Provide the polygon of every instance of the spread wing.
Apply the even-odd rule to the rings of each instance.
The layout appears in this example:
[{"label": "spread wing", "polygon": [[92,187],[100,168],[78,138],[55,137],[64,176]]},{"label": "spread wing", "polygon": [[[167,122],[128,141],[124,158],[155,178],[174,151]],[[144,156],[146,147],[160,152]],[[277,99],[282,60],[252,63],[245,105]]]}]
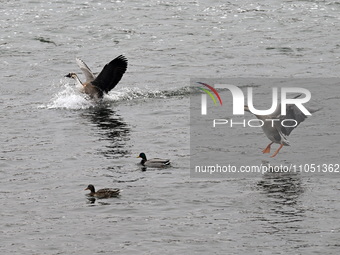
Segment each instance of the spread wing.
[{"label": "spread wing", "polygon": [[94,80],[95,78],[94,74],[92,72],[89,67],[85,64],[85,62],[78,58],[76,58],[76,61],[79,67],[82,71],[84,74],[86,78],[86,82],[89,82]]},{"label": "spread wing", "polygon": [[[294,105],[287,105],[286,108],[286,115],[281,115],[280,118],[281,124],[283,120],[287,120],[283,124],[289,127],[285,127],[281,125],[280,124],[281,128],[280,129],[283,134],[287,136],[291,133],[293,129],[294,129],[302,122],[308,117],[304,114],[302,112],[299,108]],[[290,119],[294,119],[296,121],[288,120]],[[295,125],[297,126],[293,127],[291,127]]]},{"label": "spread wing", "polygon": [[92,82],[93,85],[99,88],[103,91],[107,93],[116,86],[121,79],[127,68],[127,59],[122,55],[120,55],[109,63],[105,65],[105,66],[98,76]]}]

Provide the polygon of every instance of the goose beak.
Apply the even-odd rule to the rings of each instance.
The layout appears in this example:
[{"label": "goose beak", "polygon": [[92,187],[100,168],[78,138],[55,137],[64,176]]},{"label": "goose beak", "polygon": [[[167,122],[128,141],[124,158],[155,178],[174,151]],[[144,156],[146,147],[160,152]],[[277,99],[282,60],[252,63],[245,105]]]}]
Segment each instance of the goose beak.
[{"label": "goose beak", "polygon": [[70,72],[69,74],[65,75],[65,77],[70,78],[72,77]]}]

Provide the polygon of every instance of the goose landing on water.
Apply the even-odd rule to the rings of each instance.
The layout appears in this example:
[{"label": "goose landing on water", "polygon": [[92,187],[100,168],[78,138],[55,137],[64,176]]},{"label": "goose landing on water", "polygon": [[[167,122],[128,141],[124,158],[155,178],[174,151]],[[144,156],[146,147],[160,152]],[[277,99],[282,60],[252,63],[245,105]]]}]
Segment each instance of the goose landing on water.
[{"label": "goose landing on water", "polygon": [[115,87],[121,79],[127,68],[127,60],[122,54],[109,63],[105,65],[103,69],[96,78],[89,67],[81,60],[77,58],[76,61],[78,65],[86,77],[86,80],[83,84],[75,73],[69,73],[64,77],[73,78],[76,82],[76,83],[82,87],[82,92],[88,94],[91,98],[95,99],[99,99],[103,97],[104,93],[107,93]]},{"label": "goose landing on water", "polygon": [[[263,132],[272,142],[261,152],[266,153],[270,153],[270,148],[273,143],[281,144],[271,157],[275,157],[279,152],[283,146],[290,146],[289,142],[287,138],[290,134],[300,123],[304,121],[307,117],[296,105],[290,104],[286,104],[286,115],[281,115],[281,109],[280,105],[271,115],[255,115],[258,119],[262,120],[264,124],[262,126]],[[313,113],[320,110],[322,108],[314,110],[309,109],[309,113]],[[250,112],[250,111],[247,105],[245,105],[243,110]],[[285,121],[286,126],[281,125],[282,121]],[[270,120],[277,119],[281,121],[270,121]],[[294,99],[299,97],[302,95],[298,95]]]}]

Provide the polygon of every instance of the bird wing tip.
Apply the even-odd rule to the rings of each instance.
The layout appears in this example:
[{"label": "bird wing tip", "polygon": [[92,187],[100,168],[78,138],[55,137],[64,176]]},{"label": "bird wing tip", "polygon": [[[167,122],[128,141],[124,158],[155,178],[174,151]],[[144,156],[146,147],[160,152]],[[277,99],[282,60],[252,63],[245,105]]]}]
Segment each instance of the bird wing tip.
[{"label": "bird wing tip", "polygon": [[128,59],[122,54],[120,55],[115,59],[117,59],[122,60],[126,62],[128,62]]}]

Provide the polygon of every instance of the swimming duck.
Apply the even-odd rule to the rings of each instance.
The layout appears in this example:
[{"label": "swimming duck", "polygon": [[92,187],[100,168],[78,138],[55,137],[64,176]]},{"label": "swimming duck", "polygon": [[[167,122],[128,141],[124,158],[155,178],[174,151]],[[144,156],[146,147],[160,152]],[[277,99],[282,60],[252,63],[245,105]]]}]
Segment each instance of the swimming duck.
[{"label": "swimming duck", "polygon": [[169,166],[170,164],[170,160],[168,159],[164,159],[156,158],[147,160],[145,153],[140,153],[138,157],[136,158],[142,158],[141,162],[139,163],[143,166],[156,167],[160,167]]},{"label": "swimming duck", "polygon": [[69,73],[64,77],[72,78],[76,81],[77,85],[80,85],[82,92],[88,94],[91,98],[95,99],[99,99],[103,97],[104,93],[107,93],[115,87],[121,79],[127,68],[127,60],[124,55],[120,55],[104,66],[103,70],[101,71],[97,77],[93,74],[89,67],[85,63],[85,62],[80,59],[76,58],[76,62],[84,74],[86,79],[84,83],[81,82],[76,73]]},{"label": "swimming duck", "polygon": [[100,198],[104,198],[117,197],[119,195],[120,191],[118,188],[114,189],[109,188],[99,189],[96,193],[94,186],[91,184],[89,184],[87,188],[84,190],[90,190],[90,193],[86,195],[93,197]]},{"label": "swimming duck", "polygon": [[[289,136],[292,131],[302,122],[308,117],[304,114],[303,114],[301,110],[293,104],[286,104],[286,115],[281,115],[281,107],[277,107],[277,109],[270,115],[255,115],[258,119],[262,120],[264,124],[262,126],[263,131],[268,138],[272,141],[262,152],[265,153],[270,153],[270,148],[273,143],[277,143],[281,145],[279,147],[271,157],[275,157],[279,152],[283,146],[290,146],[289,142],[286,136]],[[244,106],[244,110],[250,112],[248,106]],[[280,124],[285,120],[286,127]],[[279,119],[281,121],[269,121],[267,120]],[[313,113],[321,109],[316,110],[308,110]],[[299,95],[293,98],[297,98],[302,95]]]}]

